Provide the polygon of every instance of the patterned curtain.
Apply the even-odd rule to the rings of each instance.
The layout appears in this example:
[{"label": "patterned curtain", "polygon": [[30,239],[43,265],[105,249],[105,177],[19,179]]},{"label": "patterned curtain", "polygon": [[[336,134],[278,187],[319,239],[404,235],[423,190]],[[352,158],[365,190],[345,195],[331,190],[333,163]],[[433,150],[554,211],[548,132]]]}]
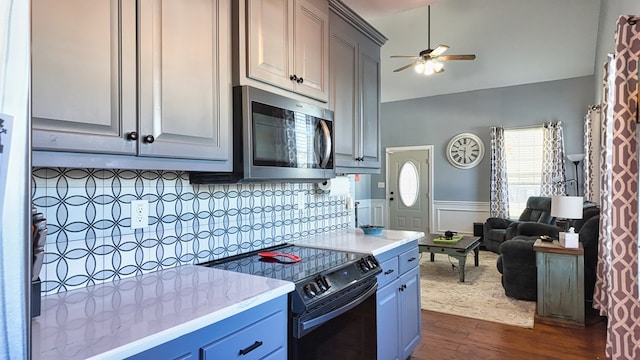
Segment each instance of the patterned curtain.
[{"label": "patterned curtain", "polygon": [[541,196],[566,195],[566,182],[565,169],[564,150],[563,129],[561,121],[544,123],[544,133],[543,156],[541,187]]},{"label": "patterned curtain", "polygon": [[491,188],[490,195],[490,217],[508,218],[509,211],[508,204],[508,186],[506,168],[506,161],[504,135],[504,129],[501,127],[490,127],[491,141],[491,173],[490,184]]},{"label": "patterned curtain", "polygon": [[589,201],[599,203],[599,180],[600,158],[600,149],[601,105],[594,105],[589,107],[588,111],[585,117],[584,128],[584,151],[585,157],[583,163],[583,196],[585,201]]},{"label": "patterned curtain", "polygon": [[617,23],[615,42],[615,53],[610,64],[604,124],[603,144],[601,198],[602,210],[598,270],[594,300],[594,307],[608,317],[606,355],[612,359],[640,359],[640,303],[638,296],[638,163],[636,131],[638,88],[638,60],[640,56],[640,17],[621,16]]}]

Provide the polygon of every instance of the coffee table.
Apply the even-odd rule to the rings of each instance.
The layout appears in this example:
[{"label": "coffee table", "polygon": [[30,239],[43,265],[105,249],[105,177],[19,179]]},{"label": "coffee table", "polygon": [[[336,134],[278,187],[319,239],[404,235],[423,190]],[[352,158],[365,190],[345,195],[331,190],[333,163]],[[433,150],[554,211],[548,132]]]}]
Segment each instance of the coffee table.
[{"label": "coffee table", "polygon": [[435,253],[444,254],[455,257],[458,261],[459,282],[465,282],[465,270],[466,258],[470,251],[474,251],[474,261],[476,268],[479,264],[479,255],[480,237],[474,236],[469,236],[465,235],[462,239],[453,244],[434,243],[433,240],[442,236],[441,234],[428,234],[427,236],[418,242],[419,252],[430,252],[430,259],[433,263],[435,259]]}]

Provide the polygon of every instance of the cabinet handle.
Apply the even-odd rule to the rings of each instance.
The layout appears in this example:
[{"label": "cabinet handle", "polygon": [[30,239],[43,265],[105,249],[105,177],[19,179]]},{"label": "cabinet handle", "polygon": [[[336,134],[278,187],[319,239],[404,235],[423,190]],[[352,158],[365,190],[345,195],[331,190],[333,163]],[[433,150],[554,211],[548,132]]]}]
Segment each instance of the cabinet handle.
[{"label": "cabinet handle", "polygon": [[390,270],[388,270],[384,272],[384,275],[388,275],[394,272],[393,268],[392,270],[391,268]]},{"label": "cabinet handle", "polygon": [[127,135],[127,139],[131,141],[135,141],[138,140],[138,133],[134,131],[135,132],[131,132]]},{"label": "cabinet handle", "polygon": [[392,197],[390,197],[389,200],[392,201],[395,199]]},{"label": "cabinet handle", "polygon": [[249,353],[262,345],[264,343],[261,341],[255,341],[254,344],[253,344],[246,348],[239,351],[239,355],[245,355]]},{"label": "cabinet handle", "polygon": [[297,82],[298,84],[302,84],[304,80],[303,79],[301,76],[300,78],[298,78]]},{"label": "cabinet handle", "polygon": [[408,262],[411,262],[416,260],[416,257],[411,257],[413,258],[408,259]]},{"label": "cabinet handle", "polygon": [[406,288],[406,284],[404,284],[400,286],[399,289],[400,291],[404,291]]},{"label": "cabinet handle", "polygon": [[156,140],[155,139],[153,135],[148,135],[144,137],[144,142],[147,143],[151,144],[152,143]]},{"label": "cabinet handle", "polygon": [[290,76],[290,80],[293,81],[298,82],[298,78],[295,74]]}]

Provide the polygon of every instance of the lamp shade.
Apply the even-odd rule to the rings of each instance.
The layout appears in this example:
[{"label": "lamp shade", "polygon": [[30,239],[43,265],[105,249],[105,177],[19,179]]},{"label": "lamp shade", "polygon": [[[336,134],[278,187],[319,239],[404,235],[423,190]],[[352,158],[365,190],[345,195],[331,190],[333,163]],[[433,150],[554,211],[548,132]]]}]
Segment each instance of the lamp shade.
[{"label": "lamp shade", "polygon": [[583,198],[579,196],[553,196],[551,206],[551,216],[559,218],[570,219],[581,219],[583,214]]},{"label": "lamp shade", "polygon": [[574,162],[578,162],[582,161],[585,157],[585,154],[581,154],[583,153],[579,154],[568,154],[567,157],[570,161]]}]

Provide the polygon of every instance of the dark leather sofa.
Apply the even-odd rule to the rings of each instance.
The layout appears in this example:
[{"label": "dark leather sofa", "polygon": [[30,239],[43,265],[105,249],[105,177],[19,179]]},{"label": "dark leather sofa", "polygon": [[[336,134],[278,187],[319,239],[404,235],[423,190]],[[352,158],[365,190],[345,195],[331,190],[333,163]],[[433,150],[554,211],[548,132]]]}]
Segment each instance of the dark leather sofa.
[{"label": "dark leather sofa", "polygon": [[[543,234],[557,239],[560,229],[554,225],[535,223],[522,223],[515,228],[513,238],[503,243],[500,247],[501,254],[498,259],[497,264],[498,271],[502,274],[502,282],[506,295],[515,299],[535,301],[537,297],[537,281],[536,256],[533,247],[534,242]],[[598,251],[599,225],[599,207],[591,203],[586,203],[583,212],[583,218],[574,222],[573,226],[579,234],[579,241],[583,244],[584,252],[584,278],[585,284],[584,288],[586,301],[592,300],[595,283]]]},{"label": "dark leather sofa", "polygon": [[500,253],[500,245],[505,241],[510,239],[515,235],[516,227],[523,222],[534,222],[546,224],[552,224],[555,220],[551,215],[551,197],[529,197],[526,207],[516,222],[508,219],[491,217],[486,220],[483,231],[483,243],[486,249],[496,253]]}]

